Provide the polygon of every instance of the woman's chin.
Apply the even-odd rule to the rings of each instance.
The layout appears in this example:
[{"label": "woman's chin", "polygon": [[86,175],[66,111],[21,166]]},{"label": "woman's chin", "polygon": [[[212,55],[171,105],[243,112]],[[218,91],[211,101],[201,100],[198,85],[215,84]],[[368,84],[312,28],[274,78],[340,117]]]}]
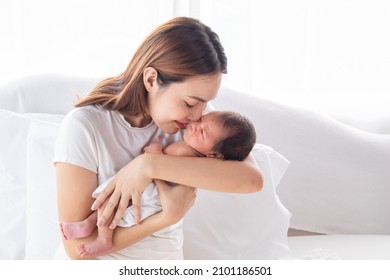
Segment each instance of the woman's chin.
[{"label": "woman's chin", "polygon": [[178,131],[179,133],[180,128],[176,126],[169,126],[168,128],[168,126],[164,128],[160,128],[166,133],[172,135],[177,133]]}]

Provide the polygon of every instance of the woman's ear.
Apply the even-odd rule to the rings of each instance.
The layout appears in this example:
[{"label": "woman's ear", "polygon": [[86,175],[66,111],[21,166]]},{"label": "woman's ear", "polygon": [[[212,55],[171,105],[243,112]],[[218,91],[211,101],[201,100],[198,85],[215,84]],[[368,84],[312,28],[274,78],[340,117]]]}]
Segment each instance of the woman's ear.
[{"label": "woman's ear", "polygon": [[143,72],[143,79],[144,85],[147,91],[147,92],[151,92],[155,91],[158,87],[158,81],[157,83],[158,74],[157,70],[153,67],[147,67]]}]

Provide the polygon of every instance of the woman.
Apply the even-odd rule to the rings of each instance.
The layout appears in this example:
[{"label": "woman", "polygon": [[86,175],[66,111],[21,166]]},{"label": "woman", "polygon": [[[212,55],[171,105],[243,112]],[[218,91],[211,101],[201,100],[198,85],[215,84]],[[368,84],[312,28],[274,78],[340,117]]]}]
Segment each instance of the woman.
[{"label": "woman", "polygon": [[[159,154],[142,154],[142,149],[159,136],[166,145],[180,139],[179,130],[185,128],[189,122],[198,120],[204,112],[209,101],[215,98],[221,84],[222,74],[226,73],[227,61],[218,37],[211,29],[195,19],[180,17],[171,20],[156,28],[139,47],[126,70],[118,76],[104,80],[68,114],[63,123],[56,147],[55,163],[57,178],[59,220],[69,222],[82,220],[90,214],[92,201],[91,194],[98,185],[117,173],[114,180],[98,198],[93,205],[94,210],[98,207],[110,196],[103,214],[99,219],[98,224],[104,224],[114,215],[111,225],[114,230],[112,253],[101,258],[131,258],[135,259],[150,258],[181,258],[172,248],[181,247],[182,239],[177,224],[192,205],[195,194],[194,186],[211,190],[228,192],[247,193],[258,191],[262,186],[262,176],[253,159],[249,156],[244,162],[228,161],[189,157],[178,157]],[[165,185],[159,187],[162,212],[152,216],[131,228],[114,228],[131,201],[134,207],[136,221],[139,221],[140,195],[149,183],[156,179],[173,182],[183,186],[170,188]],[[71,240],[63,240],[64,249],[71,258],[79,258],[73,248],[96,238],[96,233],[86,238]],[[166,244],[157,244],[160,239],[173,233],[177,234]],[[147,249],[152,247],[155,254],[151,256]]]}]

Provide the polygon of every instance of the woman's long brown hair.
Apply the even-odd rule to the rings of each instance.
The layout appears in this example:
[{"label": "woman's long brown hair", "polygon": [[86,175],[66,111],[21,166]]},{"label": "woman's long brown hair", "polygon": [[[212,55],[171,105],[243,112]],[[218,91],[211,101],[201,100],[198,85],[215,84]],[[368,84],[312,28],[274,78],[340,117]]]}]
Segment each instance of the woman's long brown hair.
[{"label": "woman's long brown hair", "polygon": [[158,73],[158,82],[160,86],[166,86],[174,82],[181,82],[190,77],[201,75],[211,75],[219,72],[223,73],[227,73],[227,59],[217,34],[213,32],[210,28],[196,19],[185,17],[177,17],[163,24],[155,29],[143,42],[138,48],[129,64],[124,72],[114,77],[108,78],[100,82],[89,94],[76,104],[76,108],[88,105],[99,105],[108,110],[117,110],[122,114],[128,116],[146,116],[147,108],[147,93],[143,81],[143,72],[146,67],[154,67]]}]

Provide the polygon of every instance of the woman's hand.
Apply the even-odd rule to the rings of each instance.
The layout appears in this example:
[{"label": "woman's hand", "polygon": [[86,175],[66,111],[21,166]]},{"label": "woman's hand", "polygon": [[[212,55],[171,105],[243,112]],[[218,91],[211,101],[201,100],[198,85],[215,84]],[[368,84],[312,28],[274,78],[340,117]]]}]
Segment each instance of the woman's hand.
[{"label": "woman's hand", "polygon": [[164,221],[167,225],[171,225],[176,223],[181,220],[190,208],[191,208],[195,201],[197,189],[193,187],[191,187],[180,185],[171,186],[167,185],[165,181],[159,180],[155,180],[155,182],[159,192],[159,196],[162,208],[162,212]]},{"label": "woman's hand", "polygon": [[134,210],[135,220],[137,224],[140,220],[140,197],[148,184],[152,182],[152,178],[148,176],[150,163],[149,165],[147,161],[147,157],[140,155],[134,159],[120,170],[116,175],[113,180],[102,192],[96,199],[91,208],[93,210],[98,209],[107,199],[108,202],[102,214],[98,218],[98,225],[102,225],[106,223],[110,216],[115,212],[114,217],[110,225],[110,229],[114,229],[122,217],[124,212],[128,206],[131,200]]}]

